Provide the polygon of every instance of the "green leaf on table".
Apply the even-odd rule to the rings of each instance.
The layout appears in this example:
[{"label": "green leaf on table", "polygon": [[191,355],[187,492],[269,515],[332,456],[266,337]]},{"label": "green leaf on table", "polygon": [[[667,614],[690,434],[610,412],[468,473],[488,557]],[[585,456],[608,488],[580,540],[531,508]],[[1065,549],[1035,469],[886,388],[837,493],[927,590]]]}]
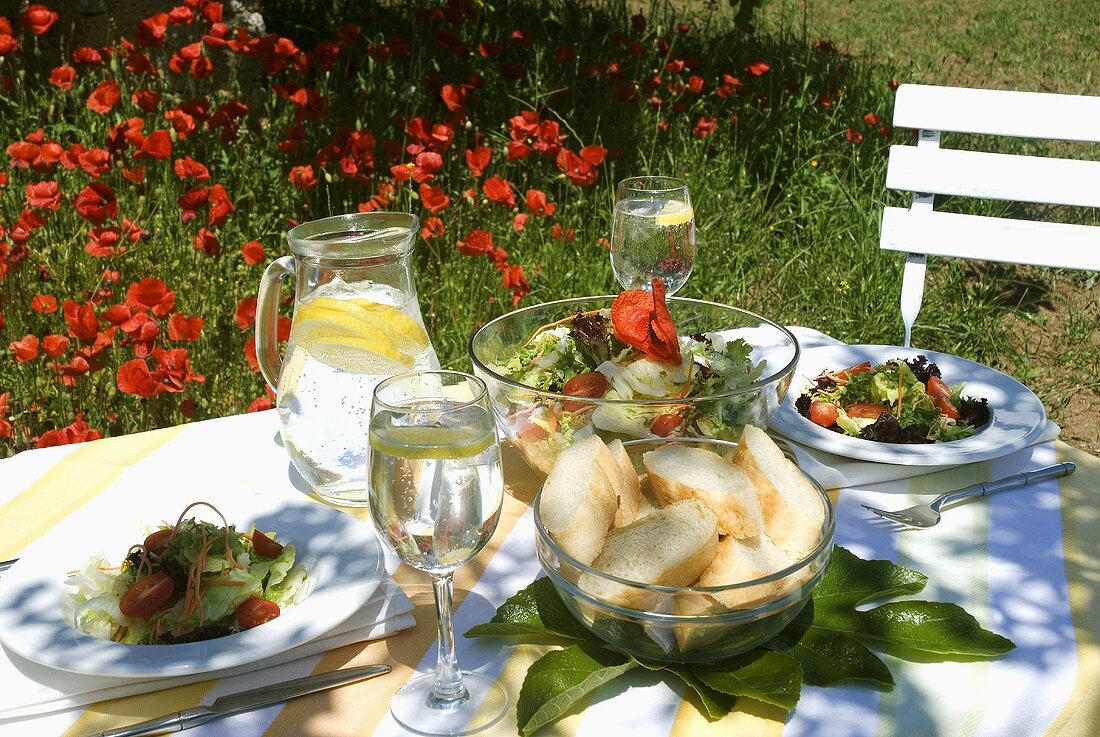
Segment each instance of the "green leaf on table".
[{"label": "green leaf on table", "polygon": [[547,577],[541,577],[503,603],[488,623],[477,625],[464,633],[464,637],[494,637],[506,639],[515,644],[560,644],[571,641],[596,642],[596,638],[570,613]]},{"label": "green leaf on table", "polygon": [[827,632],[818,628],[799,628],[792,626],[767,643],[767,647],[784,653],[797,660],[801,666],[805,683],[817,686],[827,686],[843,681],[855,680],[867,682],[878,687],[889,688],[895,684],[885,663],[870,650],[851,635],[839,632]]},{"label": "green leaf on table", "polygon": [[[733,709],[737,697],[722,692],[712,688],[699,679],[689,665],[665,664],[660,668],[679,677],[689,688],[703,710],[704,716],[711,721],[719,719],[727,714]],[[643,666],[652,669],[657,669],[643,662]]]},{"label": "green leaf on table", "polygon": [[797,660],[781,653],[760,649],[756,649],[737,657],[716,663],[695,665],[692,669],[694,673],[703,683],[719,692],[735,696],[744,696],[789,710],[793,709],[799,698],[802,680],[802,668]]},{"label": "green leaf on table", "polygon": [[986,658],[1000,655],[1016,647],[1011,640],[983,628],[972,615],[954,603],[922,601],[905,601],[888,603],[856,614],[860,632],[855,634],[925,653],[940,655]]},{"label": "green leaf on table", "polygon": [[927,582],[926,576],[912,569],[884,560],[863,560],[841,546],[835,546],[828,569],[813,595],[815,610],[819,612],[838,612],[851,613],[855,607],[869,601],[896,596],[912,595],[921,591]]},{"label": "green leaf on table", "polygon": [[517,721],[521,735],[526,737],[540,728],[561,718],[591,692],[632,669],[638,667],[637,661],[607,649],[587,644],[576,644],[561,650],[552,651],[544,655],[529,668],[521,688],[517,704]]}]

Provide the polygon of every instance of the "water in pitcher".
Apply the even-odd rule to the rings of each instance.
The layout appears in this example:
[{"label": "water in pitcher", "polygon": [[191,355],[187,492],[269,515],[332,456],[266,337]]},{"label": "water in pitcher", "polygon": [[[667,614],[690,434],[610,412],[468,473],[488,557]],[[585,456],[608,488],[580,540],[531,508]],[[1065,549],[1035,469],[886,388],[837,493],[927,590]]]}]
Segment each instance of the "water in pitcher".
[{"label": "water in pitcher", "polygon": [[336,279],[317,290],[298,305],[280,377],[276,406],[282,422],[282,441],[299,472],[321,495],[345,504],[367,504],[366,462],[372,391],[380,380],[404,371],[439,368],[438,359],[427,336],[417,302],[392,286],[368,281],[349,284]]}]

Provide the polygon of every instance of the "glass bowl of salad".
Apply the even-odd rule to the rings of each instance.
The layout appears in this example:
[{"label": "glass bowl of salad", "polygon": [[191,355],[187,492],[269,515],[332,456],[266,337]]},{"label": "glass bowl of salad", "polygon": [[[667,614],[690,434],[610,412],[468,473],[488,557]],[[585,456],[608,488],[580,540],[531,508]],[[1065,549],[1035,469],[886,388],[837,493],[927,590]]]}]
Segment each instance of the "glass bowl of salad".
[{"label": "glass bowl of salad", "polygon": [[796,337],[781,325],[748,311],[716,303],[676,297],[665,299],[662,288],[653,291],[629,290],[617,296],[593,296],[539,304],[508,313],[484,325],[471,338],[469,348],[474,373],[487,384],[499,427],[532,467],[547,474],[561,449],[587,434],[598,433],[605,441],[666,437],[701,437],[735,441],[745,423],[767,428],[769,415],[786,397],[800,353]]}]

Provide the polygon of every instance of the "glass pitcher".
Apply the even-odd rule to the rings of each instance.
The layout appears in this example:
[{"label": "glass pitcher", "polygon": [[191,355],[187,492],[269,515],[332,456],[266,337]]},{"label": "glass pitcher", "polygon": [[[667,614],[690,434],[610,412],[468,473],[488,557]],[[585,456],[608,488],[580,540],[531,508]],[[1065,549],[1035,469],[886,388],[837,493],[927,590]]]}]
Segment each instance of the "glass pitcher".
[{"label": "glass pitcher", "polygon": [[[384,378],[407,370],[439,369],[438,360],[424,327],[409,260],[420,224],[416,216],[402,213],[374,212],[336,216],[297,225],[286,234],[292,256],[282,256],[267,267],[259,287],[256,316],[256,353],[263,376],[277,396],[276,408],[280,418],[282,442],[296,469],[320,497],[339,505],[367,505],[366,459],[372,390]],[[294,316],[289,341],[281,361],[278,353],[277,322],[281,279],[295,276]]]}]

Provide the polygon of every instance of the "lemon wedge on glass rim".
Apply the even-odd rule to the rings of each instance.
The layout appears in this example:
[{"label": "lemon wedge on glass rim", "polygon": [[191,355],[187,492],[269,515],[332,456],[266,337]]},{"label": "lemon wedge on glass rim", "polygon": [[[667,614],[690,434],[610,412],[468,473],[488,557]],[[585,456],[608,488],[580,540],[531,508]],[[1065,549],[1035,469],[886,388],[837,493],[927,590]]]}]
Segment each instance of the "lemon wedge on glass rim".
[{"label": "lemon wedge on glass rim", "polygon": [[656,224],[659,226],[672,226],[684,224],[692,220],[694,216],[693,207],[688,203],[678,200],[669,200],[663,204],[661,211],[656,216]]},{"label": "lemon wedge on glass rim", "polygon": [[363,299],[339,299],[331,297],[318,297],[299,305],[292,329],[293,340],[318,360],[336,368],[350,372],[383,375],[398,373],[411,369],[415,359],[429,347],[429,340],[423,327],[416,320],[395,307]]}]

